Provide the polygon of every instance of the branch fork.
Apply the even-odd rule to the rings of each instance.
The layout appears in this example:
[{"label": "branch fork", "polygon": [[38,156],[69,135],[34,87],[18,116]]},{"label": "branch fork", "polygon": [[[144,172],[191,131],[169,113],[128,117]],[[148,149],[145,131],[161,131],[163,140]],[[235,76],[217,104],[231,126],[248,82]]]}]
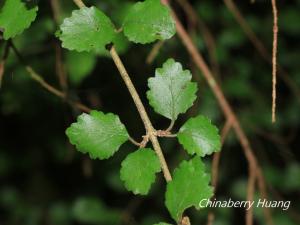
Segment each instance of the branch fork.
[{"label": "branch fork", "polygon": [[166,130],[153,130],[152,132],[148,133],[147,134],[142,136],[142,141],[140,142],[135,141],[131,136],[129,140],[135,145],[139,146],[141,148],[147,147],[146,146],[150,140],[150,136],[161,137],[175,137],[178,135],[176,134],[172,134],[170,131]]}]

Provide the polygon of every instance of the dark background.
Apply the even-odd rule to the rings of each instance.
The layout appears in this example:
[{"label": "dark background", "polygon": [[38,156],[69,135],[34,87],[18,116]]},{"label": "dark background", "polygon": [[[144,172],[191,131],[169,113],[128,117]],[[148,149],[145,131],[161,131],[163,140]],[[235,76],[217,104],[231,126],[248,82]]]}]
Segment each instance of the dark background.
[{"label": "dark background", "polygon": [[[120,162],[135,148],[127,142],[111,159],[103,161],[93,160],[75,150],[69,143],[64,131],[76,118],[80,112],[48,92],[31,79],[15,55],[11,51],[6,64],[5,72],[0,93],[0,225],[26,225],[45,224],[50,225],[85,224],[151,224],[161,221],[173,223],[164,205],[165,182],[160,174],[148,197],[135,196],[126,190],[119,178]],[[216,76],[249,138],[267,181],[269,198],[275,200],[283,199],[292,201],[289,210],[274,209],[272,214],[275,225],[300,225],[300,163],[299,144],[300,102],[299,41],[300,1],[278,1],[279,23],[278,64],[287,72],[278,77],[277,123],[271,124],[271,66],[253,46],[231,13],[222,1],[201,0],[190,2],[199,17],[213,35],[216,47],[214,55],[217,66],[212,63],[200,25],[191,23],[191,15],[186,15],[176,0],[172,3],[208,63],[218,72]],[[63,48],[62,56],[68,79],[68,92],[70,97],[79,100],[94,109],[118,114],[132,136],[139,141],[145,131],[134,104],[111,59],[103,54],[69,52]],[[122,57],[132,79],[145,104],[155,127],[161,129],[168,126],[169,121],[161,117],[150,108],[146,100],[147,78],[154,75],[155,68],[171,57],[193,72],[193,79],[199,83],[198,99],[193,108],[179,118],[174,130],[178,129],[188,117],[201,113],[208,116],[221,131],[225,120],[216,100],[201,74],[194,65],[178,37],[176,36],[164,43],[154,62],[150,65],[145,62],[153,45],[136,45],[125,42]],[[60,88],[55,67],[55,50],[59,43],[54,34],[58,28],[53,19],[53,10],[49,1],[40,1],[37,19],[24,33],[13,40],[28,65],[32,66],[48,83]],[[247,171],[248,165],[235,134],[231,131],[226,139],[221,157],[219,184],[216,195],[218,199],[246,200]],[[245,18],[270,53],[272,46],[272,16],[271,1],[256,0],[252,5],[249,1],[235,1]],[[110,16],[119,27],[123,15],[131,1],[120,0],[98,1],[87,1],[87,5],[96,5]],[[164,139],[161,143],[171,170],[175,168],[181,160],[188,157],[176,140]],[[215,225],[243,224],[245,212],[241,209],[215,209]],[[187,210],[193,224],[205,224],[209,209],[197,210]],[[77,8],[71,1],[61,1],[59,14],[56,22],[60,24],[63,18],[70,16],[72,10]],[[255,209],[255,224],[266,224],[261,209]],[[206,157],[207,167],[210,171],[212,157]],[[3,41],[0,40],[0,49],[3,53]],[[281,79],[282,75],[288,77],[289,81]],[[259,197],[258,191],[254,196]]]}]

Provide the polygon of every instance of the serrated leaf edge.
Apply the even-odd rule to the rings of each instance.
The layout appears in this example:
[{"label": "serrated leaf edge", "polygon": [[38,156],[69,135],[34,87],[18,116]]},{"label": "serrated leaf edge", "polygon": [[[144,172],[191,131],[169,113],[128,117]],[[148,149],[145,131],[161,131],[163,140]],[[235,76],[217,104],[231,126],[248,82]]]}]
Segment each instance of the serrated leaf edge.
[{"label": "serrated leaf edge", "polygon": [[[219,129],[215,126],[209,118],[203,115],[198,115],[198,116],[190,118],[183,124],[178,133],[177,138],[178,141],[185,149],[190,155],[196,155],[202,157],[206,157],[204,156],[210,155],[221,150],[221,137],[219,133]],[[213,151],[209,154],[205,153],[201,154],[199,154],[194,151],[193,152],[193,153],[186,149],[184,145],[180,139],[178,137],[179,134],[184,132],[183,129],[184,125],[191,120],[197,119],[197,117],[201,117],[207,119],[207,120],[210,124],[212,127],[216,132],[218,139],[218,144],[214,151]]]},{"label": "serrated leaf edge", "polygon": [[[35,11],[34,9],[35,14],[31,21],[25,26],[24,25],[23,29],[16,33],[12,36],[8,38],[7,38],[5,34],[5,30],[4,29],[3,36],[4,40],[6,40],[6,41],[10,39],[14,38],[19,35],[23,33],[26,29],[28,29],[35,20],[37,16],[37,13],[39,9],[38,5],[34,6]],[[24,4],[23,1],[22,3]]]},{"label": "serrated leaf edge", "polygon": [[101,111],[93,110],[91,110],[89,114],[87,113],[83,113],[79,116],[77,118],[76,122],[72,123],[66,130],[65,132],[71,144],[75,146],[77,150],[83,154],[87,154],[92,159],[98,159],[103,160],[111,158],[114,154],[118,151],[122,144],[129,140],[127,140],[122,143],[118,149],[114,150],[112,155],[101,157],[96,156],[96,157],[91,154],[90,152],[81,150],[78,145],[78,144],[71,140],[69,137],[68,133],[74,125],[81,122],[82,118],[82,116],[92,116],[96,113],[100,113],[104,115],[105,116],[114,116],[118,117],[116,118],[124,130],[126,131],[127,137],[129,137],[127,130],[125,126],[120,120],[119,116],[115,114],[111,113],[106,113],[106,114]]},{"label": "serrated leaf edge", "polygon": [[[155,72],[155,76],[149,78],[147,84],[149,89],[146,93],[146,96],[149,102],[153,109],[156,113],[165,117],[171,120],[177,120],[178,116],[185,113],[193,106],[194,102],[197,98],[197,96],[196,94],[198,90],[197,83],[192,81],[192,76],[190,70],[186,69],[183,69],[182,65],[178,62],[173,59],[174,58],[169,58],[163,63],[162,67],[158,68],[156,68]],[[155,105],[155,101],[153,97],[151,88],[150,81],[156,77],[160,76],[164,76],[162,75],[156,75],[158,74],[162,74],[160,71],[164,69],[164,67],[168,65],[173,63],[179,66],[179,67],[183,74],[184,73],[188,72],[190,75],[190,84],[193,85],[194,91],[194,95],[192,99],[192,101],[190,105],[187,105],[187,109],[183,112],[179,113],[176,117],[172,118],[166,116],[161,114]]]},{"label": "serrated leaf edge", "polygon": [[[127,156],[122,162],[121,165],[120,174],[120,178],[123,182],[125,187],[126,187],[126,189],[132,192],[136,195],[138,194],[141,195],[147,195],[149,192],[154,182],[155,184],[156,174],[160,172],[161,172],[161,167],[158,168],[160,169],[155,170],[154,173],[153,177],[151,178],[153,178],[149,184],[150,184],[149,186],[149,190],[146,192],[142,192],[134,190],[130,190],[132,189],[128,187],[128,183],[124,177],[124,174],[122,169],[124,166],[125,160],[127,159],[128,155]],[[153,149],[149,148],[141,148],[143,149],[138,149],[137,151],[145,150],[149,151],[147,150],[154,152]],[[156,157],[157,157],[155,153],[154,153]],[[133,153],[135,153],[134,151]]]}]

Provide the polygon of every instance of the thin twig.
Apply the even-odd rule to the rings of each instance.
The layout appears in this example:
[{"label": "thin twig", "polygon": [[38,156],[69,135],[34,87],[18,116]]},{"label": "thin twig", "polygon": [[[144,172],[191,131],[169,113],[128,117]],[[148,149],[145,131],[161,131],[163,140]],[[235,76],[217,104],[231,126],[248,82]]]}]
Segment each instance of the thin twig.
[{"label": "thin twig", "polygon": [[68,99],[66,95],[61,91],[51,85],[44,80],[42,76],[37,73],[31,66],[27,65],[23,57],[13,43],[11,41],[10,46],[14,52],[20,62],[24,65],[26,70],[32,79],[41,85],[44,89],[58,97],[70,104],[73,108],[76,108],[84,112],[90,112],[91,110],[90,108],[77,101],[74,101],[70,99]]},{"label": "thin twig", "polygon": [[[270,54],[269,54],[267,49],[262,42],[253,31],[245,19],[242,15],[238,8],[232,0],[224,0],[224,2],[227,7],[234,16],[237,21],[251,42],[260,54],[261,57],[266,61],[272,64],[273,67],[273,62],[270,60],[271,58]],[[297,98],[300,103],[300,92],[297,86],[290,77],[288,73],[279,65],[278,66],[279,74],[278,72],[279,77],[283,80],[292,91]],[[264,180],[264,179],[261,173],[258,173],[258,185],[260,192],[260,194],[266,198],[267,198],[266,187]],[[272,225],[273,223],[271,213],[269,209],[264,207],[263,211],[266,219],[267,224]]]},{"label": "thin twig", "polygon": [[[66,93],[67,93],[68,89],[67,74],[63,63],[62,50],[60,45],[56,40],[54,44],[55,46],[55,63],[56,73],[58,77],[59,83],[62,90]],[[60,5],[58,1],[59,0],[50,0],[52,10],[53,18],[55,22],[56,26],[58,26],[60,22],[59,20],[61,12]]]},{"label": "thin twig", "polygon": [[155,133],[156,132],[149,118],[141,100],[128,74],[119,56],[116,51],[114,46],[111,46],[110,50],[109,50],[113,60],[115,64],[118,69],[121,76],[125,83],[136,106],[141,118],[143,122],[147,133],[155,151],[160,161],[161,167],[165,178],[167,182],[171,181],[172,179],[171,175],[166,162],[159,143]]},{"label": "thin twig", "polygon": [[[269,53],[267,49],[263,43],[257,36],[253,31],[245,19],[242,15],[238,8],[232,0],[224,0],[224,2],[227,7],[234,16],[237,21],[255,48],[256,48],[260,55],[264,60],[272,65],[271,55]],[[300,91],[298,87],[294,81],[292,80],[290,75],[284,70],[280,64],[278,64],[278,75],[286,84],[291,90],[298,100],[299,103],[300,101]]]},{"label": "thin twig", "polygon": [[59,0],[50,0],[50,2],[52,9],[54,20],[57,25],[59,24],[60,20],[61,10],[59,2]]},{"label": "thin twig", "polygon": [[38,74],[31,68],[33,67],[27,66],[25,68],[29,74],[31,78],[40,84],[40,85],[53,94],[63,99],[66,97],[64,93],[61,91],[55,88],[49,84]]},{"label": "thin twig", "polygon": [[[254,197],[255,188],[256,174],[256,168],[251,165],[249,165],[249,171],[250,171],[248,183],[247,190],[247,200],[251,202],[253,201]],[[245,221],[246,219],[246,225],[252,225],[253,223],[253,209],[251,206],[246,212],[246,216]]]},{"label": "thin twig", "polygon": [[277,62],[277,53],[278,29],[278,15],[276,3],[276,0],[272,0],[271,3],[272,1],[273,20],[273,40],[272,59],[272,122],[275,123],[276,121],[276,86],[277,78],[276,80]]},{"label": "thin twig", "polygon": [[256,171],[258,176],[263,178],[263,175],[252,149],[248,139],[241,126],[236,115],[229,104],[221,88],[214,78],[211,71],[204,60],[202,55],[197,49],[197,48],[190,37],[187,33],[182,24],[175,13],[170,7],[172,15],[175,21],[176,25],[177,32],[182,42],[193,59],[198,68],[202,71],[202,73],[216,97],[221,108],[227,119],[231,120],[233,128],[242,146],[244,153],[249,164],[253,168],[257,168]]},{"label": "thin twig", "polygon": [[172,134],[170,131],[166,130],[157,130],[155,133],[156,136],[159,137],[168,137],[170,138],[177,137],[177,134]]},{"label": "thin twig", "polygon": [[[248,24],[237,7],[232,0],[224,0],[224,2],[227,7],[232,13],[238,22],[249,39],[264,59],[272,64],[272,122],[274,123],[276,119],[276,84],[277,78],[276,80],[277,62],[277,45],[278,23],[277,25],[278,19],[276,1],[272,0],[273,18],[274,22],[273,27],[273,42],[272,61],[270,61],[270,55],[265,47],[262,42],[256,35]],[[279,69],[279,74],[282,79],[291,89],[298,98],[300,97],[300,94],[298,89],[288,76],[280,66]]]},{"label": "thin twig", "polygon": [[[263,199],[267,199],[268,198],[266,184],[265,180],[261,173],[257,173],[258,188],[259,188],[261,198]],[[271,225],[273,225],[273,221],[271,212],[269,208],[267,207],[263,207],[263,213],[266,220],[266,224]]]},{"label": "thin twig", "polygon": [[[218,152],[213,155],[212,168],[212,186],[214,187],[214,191],[216,192],[217,186],[219,166],[219,164],[221,152]],[[221,143],[223,147],[223,145],[225,140],[232,126],[232,125],[231,121],[227,120],[221,132]]]},{"label": "thin twig", "polygon": [[[212,166],[212,182],[211,180],[212,185],[214,188],[214,192],[216,195],[218,176],[219,168],[219,164],[220,160],[221,152],[218,152],[213,155]],[[223,145],[228,134],[230,130],[232,125],[231,121],[227,120],[221,132],[221,143],[223,147]],[[213,225],[214,219],[215,217],[213,212],[211,210],[208,215],[207,224],[208,225]]]},{"label": "thin twig", "polygon": [[58,42],[56,42],[54,43],[55,47],[55,61],[56,73],[58,77],[59,83],[62,90],[67,93],[68,89],[67,75],[66,72],[63,62],[62,57],[62,50]]},{"label": "thin twig", "polygon": [[161,137],[173,138],[177,137],[177,134],[167,134],[162,136]]},{"label": "thin twig", "polygon": [[157,44],[156,42],[148,55],[146,59],[146,63],[150,65],[150,63],[151,65],[158,54],[160,50],[164,43],[163,41],[158,41]]},{"label": "thin twig", "polygon": [[271,59],[270,58],[268,52],[261,41],[259,39],[249,25],[239,10],[235,4],[233,0],[223,0],[226,6],[233,15],[249,39],[261,55],[261,56],[267,60]]},{"label": "thin twig", "polygon": [[82,0],[73,0],[76,5],[80,8],[86,7]]},{"label": "thin twig", "polygon": [[[161,167],[165,178],[167,182],[171,181],[172,179],[171,175],[166,162],[159,143],[156,136],[156,130],[154,129],[141,100],[131,80],[129,75],[126,70],[114,46],[112,45],[109,50],[111,56],[118,70],[128,89],[133,99],[141,118],[143,122],[147,133],[141,144],[137,142],[131,138],[129,138],[130,141],[135,144],[141,147],[144,147],[147,143],[149,138],[157,155],[160,161]],[[74,0],[75,4],[80,8],[85,7],[85,4],[80,0]]]},{"label": "thin twig", "polygon": [[201,33],[203,34],[203,38],[207,48],[209,56],[210,64],[216,78],[219,78],[219,73],[220,75],[219,68],[219,64],[217,60],[216,51],[217,48],[215,39],[212,34],[208,26],[200,19],[199,15],[195,10],[194,8],[188,0],[177,0],[177,1],[185,12],[186,15],[188,19],[192,21],[192,23],[198,25],[199,28]]},{"label": "thin twig", "polygon": [[133,140],[135,139],[130,136],[129,137],[129,141],[133,144],[139,147],[141,146],[141,143],[140,143],[135,140]]}]

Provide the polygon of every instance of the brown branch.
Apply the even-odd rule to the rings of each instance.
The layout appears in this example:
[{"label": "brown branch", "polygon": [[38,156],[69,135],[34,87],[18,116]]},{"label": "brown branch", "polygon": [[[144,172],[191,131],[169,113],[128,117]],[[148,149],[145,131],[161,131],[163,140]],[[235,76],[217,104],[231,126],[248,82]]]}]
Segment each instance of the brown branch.
[{"label": "brown branch", "polygon": [[[212,171],[212,186],[214,187],[214,191],[216,192],[217,186],[219,166],[219,164],[221,152],[220,152],[213,154]],[[221,132],[221,143],[223,147],[223,145],[225,140],[232,126],[232,122],[228,120],[226,120],[226,122]]]},{"label": "brown branch", "polygon": [[[242,128],[236,115],[229,104],[220,86],[216,81],[213,76],[211,71],[205,62],[202,56],[195,45],[190,37],[187,33],[177,16],[170,6],[172,15],[176,23],[176,27],[178,35],[189,53],[193,59],[194,62],[205,78],[217,99],[220,106],[227,119],[232,121],[232,125],[235,132],[242,146],[244,153],[249,164],[249,168],[255,168],[256,168],[256,175],[262,178],[263,176],[262,172],[259,166],[250,144],[248,139]],[[249,175],[252,171],[249,169]],[[164,3],[167,1],[163,1]],[[264,182],[264,180],[261,181]]]},{"label": "brown branch", "polygon": [[157,56],[160,50],[164,43],[163,41],[158,41],[157,44],[156,42],[148,55],[146,59],[146,63],[148,64],[152,64],[154,60]]},{"label": "brown branch", "polygon": [[270,60],[270,56],[267,50],[261,41],[256,35],[247,22],[235,4],[232,0],[223,0],[226,6],[229,10],[234,16],[237,21],[247,36],[254,46],[263,58],[268,61]]},{"label": "brown branch", "polygon": [[[248,181],[247,192],[247,200],[251,202],[253,201],[254,197],[255,188],[256,174],[256,168],[251,165],[249,167],[250,172]],[[253,209],[251,206],[246,212],[246,216],[245,221],[246,219],[246,225],[252,225],[253,223]]]},{"label": "brown branch", "polygon": [[277,62],[277,50],[278,32],[278,15],[276,3],[276,0],[272,0],[271,3],[272,1],[273,20],[273,40],[272,59],[272,122],[275,123],[276,119],[276,86],[277,78],[276,80]]},{"label": "brown branch", "polygon": [[37,82],[44,88],[51,93],[63,99],[66,97],[64,93],[61,91],[57,89],[49,84],[38,74],[31,68],[33,67],[27,66],[25,68],[26,70],[29,74],[31,78]]},{"label": "brown branch", "polygon": [[207,65],[204,61],[202,55],[198,51],[195,45],[187,33],[174,11],[172,11],[173,18],[175,19],[177,31],[179,36],[193,59],[198,68],[202,71],[202,73],[216,97],[220,106],[228,120],[231,120],[233,127],[236,132],[239,139],[244,149],[246,155],[250,163],[256,164],[256,159],[252,152],[252,150],[250,146],[247,138],[243,131],[237,118],[235,114],[232,110],[219,85],[215,80],[210,70]]},{"label": "brown branch", "polygon": [[58,25],[60,21],[61,9],[60,7],[59,0],[50,0],[50,2],[52,10],[55,23]]},{"label": "brown branch", "polygon": [[139,147],[141,147],[141,143],[137,142],[135,139],[130,136],[129,137],[129,141],[133,144]]},{"label": "brown branch", "polygon": [[216,51],[217,47],[216,46],[216,41],[207,25],[200,19],[199,15],[195,10],[188,0],[177,0],[177,1],[180,5],[184,11],[188,19],[189,19],[193,22],[191,23],[198,25],[199,29],[203,36],[203,38],[207,48],[211,67],[212,67],[213,73],[216,77],[219,77],[220,72],[219,71],[219,64],[217,60]]},{"label": "brown branch", "polygon": [[[262,174],[263,173],[257,173],[258,188],[259,188],[261,198],[263,199],[267,199],[268,198],[266,184],[265,180]],[[265,207],[263,207],[263,213],[266,220],[266,224],[271,225],[273,225],[273,221],[271,212],[269,208]]]},{"label": "brown branch", "polygon": [[55,67],[61,89],[65,92],[67,92],[68,88],[67,76],[65,68],[63,63],[62,56],[62,50],[58,42],[56,42],[54,43],[55,47]]},{"label": "brown branch", "polygon": [[[212,182],[211,180],[212,185],[214,188],[214,193],[216,193],[217,187],[218,176],[219,168],[219,164],[220,160],[221,152],[218,152],[213,155],[212,168]],[[227,120],[222,130],[221,135],[221,143],[223,147],[223,145],[225,140],[230,130],[232,125],[231,121]],[[208,215],[207,224],[208,225],[213,225],[214,219],[214,214],[211,210]]]},{"label": "brown branch", "polygon": [[74,101],[70,99],[68,99],[65,93],[59,90],[48,83],[44,80],[42,76],[37,73],[31,66],[27,65],[25,61],[20,53],[13,43],[11,41],[10,46],[14,52],[20,62],[24,65],[26,70],[31,78],[39,84],[46,90],[56,96],[67,102],[68,104],[74,108],[76,108],[84,112],[90,112],[91,110],[90,108],[77,101]]},{"label": "brown branch", "polygon": [[[62,90],[66,93],[68,88],[67,76],[63,62],[62,55],[62,50],[60,45],[56,40],[54,44],[55,46],[55,63],[56,73],[58,77],[59,83]],[[59,24],[59,20],[61,12],[60,5],[58,1],[59,0],[50,0],[52,10],[53,18],[57,27]]]},{"label": "brown branch", "polygon": [[74,3],[80,8],[86,7],[83,1],[81,0],[73,0]]}]

